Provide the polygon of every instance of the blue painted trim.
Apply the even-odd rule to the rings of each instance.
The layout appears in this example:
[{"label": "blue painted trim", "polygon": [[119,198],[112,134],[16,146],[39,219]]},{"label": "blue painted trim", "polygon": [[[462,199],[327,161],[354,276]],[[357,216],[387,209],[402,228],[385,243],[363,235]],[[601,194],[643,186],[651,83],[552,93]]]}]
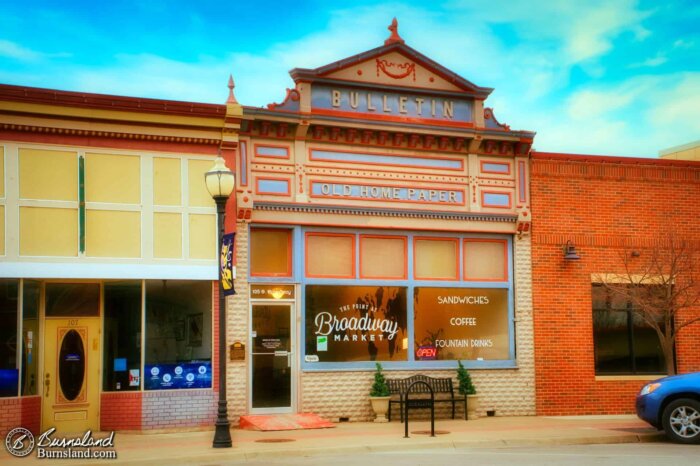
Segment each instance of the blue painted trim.
[{"label": "blue painted trim", "polygon": [[423,203],[431,203],[459,205],[464,204],[464,191],[449,189],[427,189],[427,188],[378,185],[367,183],[328,183],[313,180],[311,184],[311,195],[318,197],[328,197],[382,201],[405,201]]},{"label": "blue painted trim", "polygon": [[489,206],[508,207],[510,206],[510,197],[508,194],[490,193],[483,193],[483,205],[487,207]]},{"label": "blue painted trim", "polygon": [[298,250],[301,234],[301,229],[298,225],[296,227],[280,225],[256,224],[248,224],[248,245],[250,244],[251,230],[253,228],[292,230],[292,277],[266,277],[252,276],[250,268],[252,264],[252,254],[249,247],[248,268],[248,283],[258,283],[262,284],[269,283],[278,283],[295,284],[299,283],[298,278],[301,273],[302,262],[299,255]]},{"label": "blue painted trim", "polygon": [[[385,231],[388,236],[404,235],[408,237],[408,280],[344,279],[329,279],[307,278],[303,275],[301,259],[295,273],[299,280],[294,283],[301,283],[300,296],[300,310],[301,330],[298,343],[300,358],[300,367],[302,371],[330,371],[373,370],[375,361],[309,363],[305,361],[306,339],[306,299],[305,285],[390,286],[407,286],[407,337],[410,345],[406,361],[380,361],[387,370],[432,369],[455,369],[458,361],[416,361],[413,350],[414,332],[413,316],[414,312],[414,288],[419,287],[490,288],[508,290],[508,305],[509,359],[484,361],[464,360],[465,367],[472,369],[509,369],[518,368],[515,356],[514,303],[513,237],[509,235],[493,234],[468,234],[457,235],[453,233],[422,233],[410,231]],[[507,240],[509,277],[506,282],[451,281],[415,280],[413,274],[413,236],[423,236],[453,238],[459,238],[458,262],[460,279],[463,274],[463,240],[469,238],[482,238],[503,239]],[[330,229],[318,227],[301,228],[296,226],[294,255],[300,258],[304,257],[304,244],[303,237],[305,232],[328,232],[356,234],[356,241],[359,241],[359,235],[363,233],[378,235],[384,233],[373,230],[351,229]],[[357,270],[359,270],[359,253],[355,257]]]},{"label": "blue painted trim", "polygon": [[256,152],[256,155],[258,155],[270,157],[274,157],[285,158],[289,157],[289,152],[287,148],[273,147],[258,145],[257,144],[255,148]]},{"label": "blue painted trim", "polygon": [[[377,362],[381,363],[383,369],[390,371],[395,370],[444,370],[457,369],[458,365],[458,360],[440,361],[377,361],[357,362],[335,363],[305,363],[302,355],[302,371],[306,372],[329,371],[356,371],[361,370],[372,371],[376,369],[375,364]],[[517,360],[513,359],[511,360],[492,360],[488,361],[462,360],[463,365],[468,369],[518,369]]]},{"label": "blue painted trim", "polygon": [[248,182],[247,177],[247,142],[241,140],[240,147],[241,147],[240,154],[240,186],[247,186]]},{"label": "blue painted trim", "polygon": [[495,172],[504,174],[508,174],[510,170],[510,164],[483,162],[482,167],[482,171]]},{"label": "blue painted trim", "polygon": [[[395,117],[413,117],[436,120],[471,122],[473,118],[473,104],[471,99],[463,99],[452,97],[452,95],[438,98],[434,95],[417,95],[413,93],[409,94],[388,90],[382,92],[364,91],[354,88],[340,87],[317,83],[312,86],[311,97],[311,104],[313,108],[350,112],[360,114],[388,115]],[[337,105],[333,105],[333,91],[340,91],[340,99]],[[448,106],[452,104],[453,117],[446,116],[444,107]],[[357,101],[350,104],[351,94],[357,97]],[[386,102],[387,109],[383,108]]]},{"label": "blue painted trim", "polygon": [[344,162],[363,162],[387,165],[396,165],[410,167],[455,169],[459,170],[463,168],[463,164],[461,160],[439,159],[420,157],[397,156],[367,153],[357,153],[333,151],[319,150],[311,150],[311,156],[313,160]]},{"label": "blue painted trim", "polygon": [[256,189],[259,194],[283,194],[287,195],[290,191],[290,185],[288,180],[280,180],[258,179]]}]

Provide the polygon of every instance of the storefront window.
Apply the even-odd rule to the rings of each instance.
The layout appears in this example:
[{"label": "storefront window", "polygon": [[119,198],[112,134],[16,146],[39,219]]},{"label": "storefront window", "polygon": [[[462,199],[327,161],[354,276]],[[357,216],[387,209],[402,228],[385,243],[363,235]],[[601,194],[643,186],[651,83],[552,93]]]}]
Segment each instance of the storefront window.
[{"label": "storefront window", "polygon": [[281,276],[288,277],[292,275],[291,230],[281,229],[264,229],[252,228],[250,232],[251,264],[251,275],[256,276]]},{"label": "storefront window", "polygon": [[406,287],[372,286],[341,286],[307,285],[305,297],[306,305],[306,356],[321,362],[379,361],[407,361],[407,317]]},{"label": "storefront window", "polygon": [[[302,278],[304,294],[304,367],[323,369],[349,363],[354,367],[371,367],[371,361],[397,362],[396,367],[426,366],[419,361],[446,361],[430,367],[449,367],[457,360],[484,361],[484,366],[501,365],[513,358],[512,338],[513,334],[509,240],[504,236],[483,238],[470,235],[437,236],[396,232],[367,232],[305,231],[305,274]],[[501,282],[488,285],[478,282]]]},{"label": "storefront window", "polygon": [[19,284],[19,280],[13,279],[2,279],[0,282],[0,397],[18,396],[19,373],[17,362],[17,352],[18,310],[19,304],[18,300]]},{"label": "storefront window", "polygon": [[38,319],[40,302],[40,283],[29,280],[23,280],[22,320],[22,384],[22,395],[34,395],[38,394],[37,387],[39,379],[37,370],[38,364],[38,353],[39,343],[41,340],[39,330],[39,323]]},{"label": "storefront window", "polygon": [[212,381],[212,282],[201,281],[148,280],[146,284],[146,332],[144,378],[144,389],[151,390],[189,388],[210,388]]},{"label": "storefront window", "polygon": [[142,290],[140,281],[130,281],[126,282],[105,282],[104,287],[104,334],[103,391],[113,391],[138,390],[140,385],[141,353],[141,340]]},{"label": "storefront window", "polygon": [[458,280],[458,255],[459,245],[457,239],[425,238],[418,238],[414,240],[415,279],[421,279],[444,280]]},{"label": "storefront window", "polygon": [[360,274],[361,278],[405,279],[407,274],[406,269],[407,264],[406,243],[406,237],[397,237],[360,235]]},{"label": "storefront window", "polygon": [[600,285],[592,285],[593,324],[594,332],[595,366],[596,374],[660,374],[666,372],[665,362],[658,336],[653,328],[646,324],[641,317],[633,312],[632,304],[618,295],[612,293]]},{"label": "storefront window", "polygon": [[420,287],[414,289],[414,327],[416,360],[430,359],[445,360],[502,360],[509,358],[508,307],[508,289],[462,288],[436,288]]}]

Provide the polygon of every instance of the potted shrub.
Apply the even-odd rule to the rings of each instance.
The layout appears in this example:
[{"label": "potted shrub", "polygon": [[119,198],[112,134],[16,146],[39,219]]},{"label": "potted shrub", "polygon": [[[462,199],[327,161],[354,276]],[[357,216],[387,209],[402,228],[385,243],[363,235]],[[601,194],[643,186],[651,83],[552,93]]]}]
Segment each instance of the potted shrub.
[{"label": "potted shrub", "polygon": [[374,380],[369,395],[371,404],[376,416],[374,422],[388,422],[386,415],[389,406],[390,394],[389,388],[382,372],[382,366],[378,363],[376,363],[376,370],[374,374]]},{"label": "potted shrub", "polygon": [[457,376],[459,384],[458,387],[458,392],[462,395],[467,397],[467,419],[474,419],[478,418],[479,401],[476,389],[467,370],[459,360],[458,365]]}]

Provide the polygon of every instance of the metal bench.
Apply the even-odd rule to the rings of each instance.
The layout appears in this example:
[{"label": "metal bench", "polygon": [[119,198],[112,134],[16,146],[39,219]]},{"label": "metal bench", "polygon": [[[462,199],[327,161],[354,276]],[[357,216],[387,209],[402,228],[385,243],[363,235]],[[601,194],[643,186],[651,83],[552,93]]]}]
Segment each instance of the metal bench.
[{"label": "metal bench", "polygon": [[[411,391],[412,394],[417,394],[430,395],[430,390],[428,387],[432,388],[434,395],[434,400],[424,397],[409,399],[410,408],[430,408],[432,403],[450,403],[452,406],[452,419],[455,419],[455,406],[457,402],[463,403],[464,407],[465,421],[467,418],[467,397],[457,393],[456,397],[451,378],[435,378],[420,374],[401,379],[386,379],[392,398],[389,403],[388,420],[391,421],[392,404],[399,404],[401,420],[403,423],[404,407],[407,389],[415,382],[420,381],[425,382],[428,386],[421,384],[415,385]],[[398,399],[394,398],[398,395]]]}]

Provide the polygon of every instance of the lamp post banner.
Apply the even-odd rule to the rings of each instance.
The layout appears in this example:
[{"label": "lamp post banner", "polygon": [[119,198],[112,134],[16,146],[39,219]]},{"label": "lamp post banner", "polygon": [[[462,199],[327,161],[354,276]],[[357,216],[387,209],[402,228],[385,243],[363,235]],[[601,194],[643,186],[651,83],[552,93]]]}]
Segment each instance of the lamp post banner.
[{"label": "lamp post banner", "polygon": [[233,275],[233,267],[232,260],[235,241],[235,233],[230,233],[222,236],[220,263],[221,281],[224,296],[235,295]]}]

